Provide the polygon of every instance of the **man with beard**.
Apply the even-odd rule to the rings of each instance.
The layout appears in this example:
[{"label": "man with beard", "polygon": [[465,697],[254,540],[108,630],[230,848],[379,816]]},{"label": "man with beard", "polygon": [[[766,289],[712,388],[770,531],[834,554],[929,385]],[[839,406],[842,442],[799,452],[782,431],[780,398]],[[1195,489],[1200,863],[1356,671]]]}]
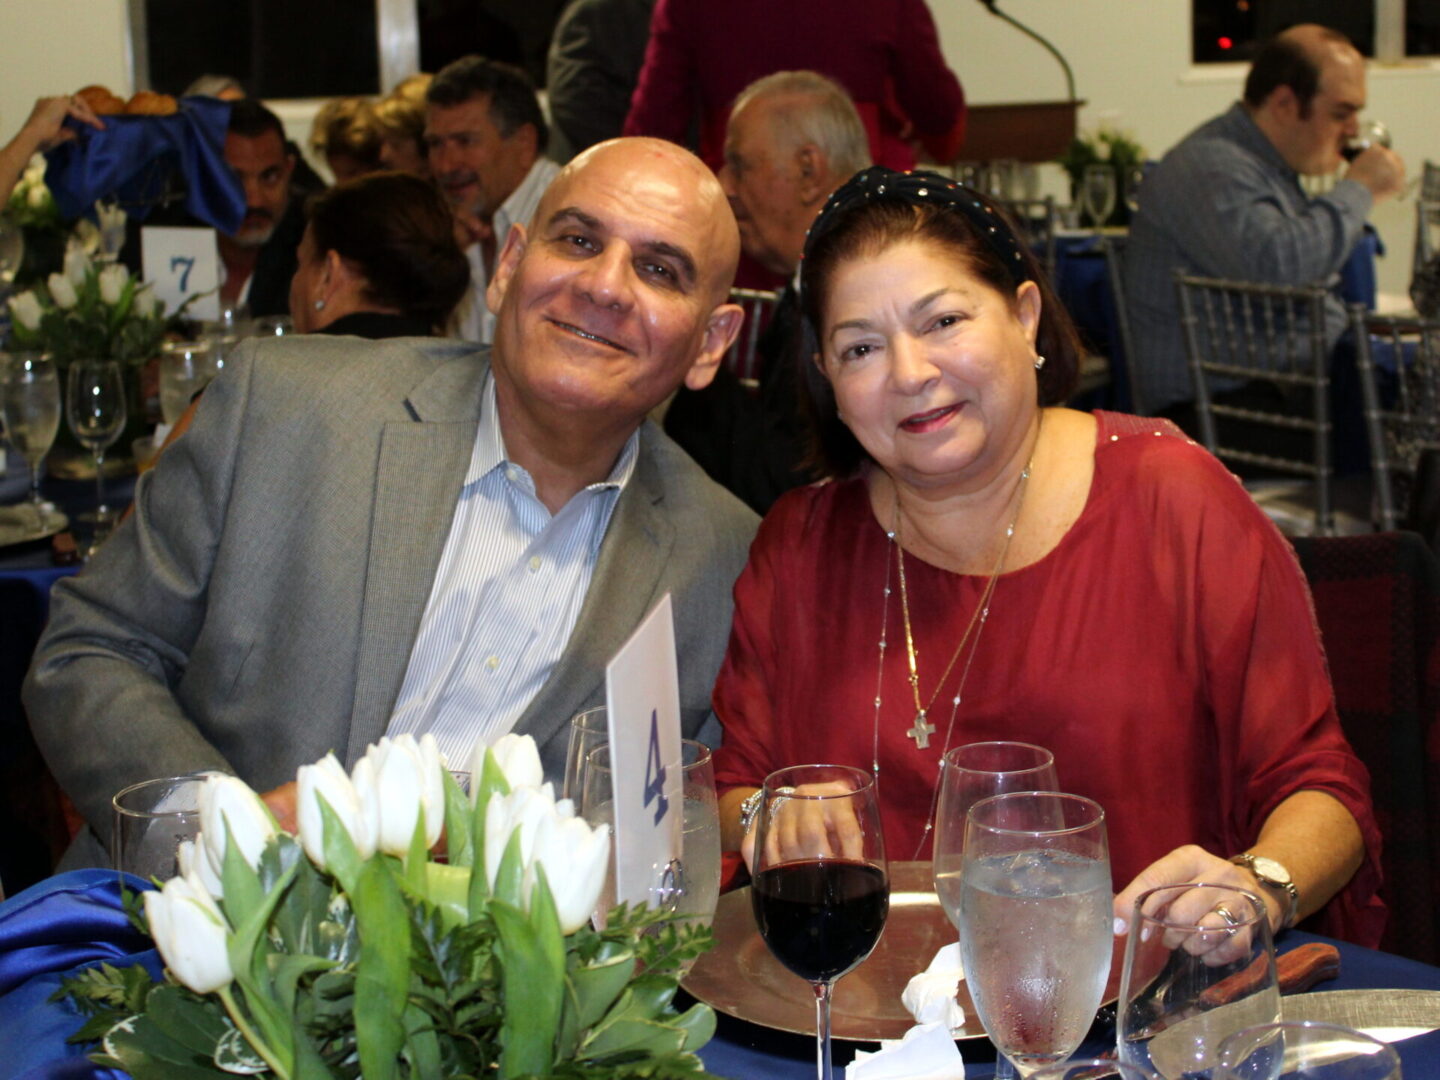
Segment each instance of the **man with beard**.
[{"label": "man with beard", "polygon": [[236,307],[247,303],[252,316],[288,315],[289,284],[296,268],[296,252],[305,224],[302,200],[292,192],[291,183],[297,158],[287,150],[283,125],[274,113],[254,99],[242,99],[233,104],[223,156],[244,186],[246,213],[236,233],[216,235],[223,274],[220,296],[223,307]]},{"label": "man with beard", "polygon": [[457,232],[471,264],[473,286],[457,308],[449,333],[468,341],[489,345],[495,332],[495,316],[486,305],[486,294],[498,253],[513,225],[527,223],[559,167],[545,156],[549,130],[532,83],[521,69],[472,55],[450,63],[435,76],[427,90],[425,141],[431,174],[456,212]]}]

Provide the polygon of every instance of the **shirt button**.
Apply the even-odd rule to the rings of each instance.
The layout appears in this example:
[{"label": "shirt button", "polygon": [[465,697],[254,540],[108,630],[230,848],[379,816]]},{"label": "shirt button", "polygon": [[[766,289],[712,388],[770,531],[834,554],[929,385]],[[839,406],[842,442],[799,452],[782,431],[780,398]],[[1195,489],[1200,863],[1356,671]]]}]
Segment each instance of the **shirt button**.
[{"label": "shirt button", "polygon": [[499,660],[498,656],[492,655],[485,662],[488,669],[492,671],[497,670],[499,665]]},{"label": "shirt button", "polygon": [[506,467],[506,477],[512,482],[518,482],[519,476],[519,472],[517,468],[512,465]]},{"label": "shirt button", "polygon": [[537,571],[541,568],[542,562],[541,558],[537,555],[530,557],[528,564],[531,571],[533,572]]}]

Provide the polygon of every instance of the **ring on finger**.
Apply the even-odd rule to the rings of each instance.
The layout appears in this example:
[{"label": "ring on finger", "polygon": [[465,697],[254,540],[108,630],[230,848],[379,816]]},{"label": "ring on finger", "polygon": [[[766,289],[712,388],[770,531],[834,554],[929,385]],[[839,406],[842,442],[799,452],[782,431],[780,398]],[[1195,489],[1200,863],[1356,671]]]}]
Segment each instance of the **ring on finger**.
[{"label": "ring on finger", "polygon": [[1219,916],[1227,925],[1225,929],[1228,934],[1235,934],[1243,920],[1234,914],[1223,901],[1212,908],[1213,913]]}]

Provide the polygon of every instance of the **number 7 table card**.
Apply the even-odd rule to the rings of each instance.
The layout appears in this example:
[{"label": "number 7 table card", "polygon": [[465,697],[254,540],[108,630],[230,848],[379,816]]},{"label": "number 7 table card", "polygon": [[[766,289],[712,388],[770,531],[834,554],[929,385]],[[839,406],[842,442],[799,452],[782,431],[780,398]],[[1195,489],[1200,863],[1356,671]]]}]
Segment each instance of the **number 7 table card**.
[{"label": "number 7 table card", "polygon": [[682,844],[683,791],[679,694],[671,596],[665,595],[606,667],[607,707],[615,825],[616,902],[655,902],[673,886]]},{"label": "number 7 table card", "polygon": [[192,296],[203,293],[188,309],[188,316],[202,321],[219,319],[219,263],[215,229],[210,228],[146,226],[141,229],[142,265],[145,279],[152,283],[156,297],[164,303],[166,314],[174,314],[183,303]]}]

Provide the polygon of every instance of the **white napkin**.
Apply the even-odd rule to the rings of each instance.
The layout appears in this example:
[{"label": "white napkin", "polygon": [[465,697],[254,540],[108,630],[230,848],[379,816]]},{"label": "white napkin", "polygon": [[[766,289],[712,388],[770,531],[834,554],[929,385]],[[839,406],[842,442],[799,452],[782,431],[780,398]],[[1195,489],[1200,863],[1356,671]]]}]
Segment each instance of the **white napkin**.
[{"label": "white napkin", "polygon": [[945,1023],[935,1023],[913,1026],[901,1040],[883,1040],[878,1052],[857,1051],[854,1062],[845,1069],[845,1080],[963,1080],[965,1073],[963,1059]]},{"label": "white napkin", "polygon": [[964,1023],[964,1013],[957,1000],[958,982],[964,977],[959,942],[941,947],[925,971],[911,978],[902,995],[902,1002],[919,1024],[944,1024],[949,1031],[958,1028]]}]

